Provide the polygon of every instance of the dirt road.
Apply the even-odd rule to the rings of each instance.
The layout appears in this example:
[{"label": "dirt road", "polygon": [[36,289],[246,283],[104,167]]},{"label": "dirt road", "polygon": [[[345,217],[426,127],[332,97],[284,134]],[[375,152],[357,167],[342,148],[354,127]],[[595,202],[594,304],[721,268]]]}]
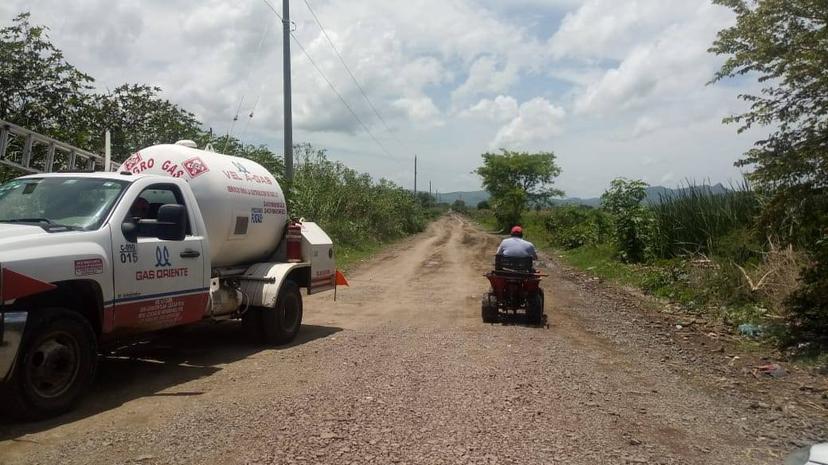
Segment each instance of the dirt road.
[{"label": "dirt road", "polygon": [[339,291],[337,303],[328,295],[305,299],[305,327],[291,347],[265,350],[248,345],[236,324],[209,325],[131,348],[104,360],[95,391],[76,412],[47,422],[0,425],[0,464],[87,464],[120,463],[161,464],[352,463],[651,464],[780,463],[779,454],[828,434],[824,379],[787,366],[789,375],[778,380],[755,375],[750,367],[759,362],[701,323],[680,321],[684,317],[656,311],[658,305],[565,269],[547,258],[546,307],[550,322],[549,329],[483,324],[480,320],[480,296],[488,286],[481,274],[487,270],[498,238],[487,235],[460,217],[448,216],[432,224],[427,231],[384,252],[351,274],[351,287]]}]

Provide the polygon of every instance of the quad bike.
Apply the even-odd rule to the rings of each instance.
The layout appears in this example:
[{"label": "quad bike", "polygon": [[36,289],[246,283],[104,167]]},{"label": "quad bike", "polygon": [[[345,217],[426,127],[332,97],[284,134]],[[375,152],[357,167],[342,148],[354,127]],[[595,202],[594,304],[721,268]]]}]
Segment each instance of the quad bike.
[{"label": "quad bike", "polygon": [[490,280],[491,288],[489,292],[482,297],[482,318],[484,323],[495,323],[523,315],[527,324],[540,326],[546,324],[546,316],[544,312],[544,298],[543,291],[539,286],[541,279],[544,275],[533,269],[533,259],[529,257],[524,258],[508,257],[501,255],[495,255],[495,269],[484,275]]}]

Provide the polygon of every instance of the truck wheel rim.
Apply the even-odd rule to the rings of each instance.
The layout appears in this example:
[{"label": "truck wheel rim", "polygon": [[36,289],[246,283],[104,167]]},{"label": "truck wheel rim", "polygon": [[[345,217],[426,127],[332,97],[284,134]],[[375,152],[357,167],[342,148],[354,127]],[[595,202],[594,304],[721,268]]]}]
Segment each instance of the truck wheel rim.
[{"label": "truck wheel rim", "polygon": [[53,333],[39,341],[39,343],[28,358],[26,368],[27,377],[30,385],[36,394],[42,398],[53,398],[61,396],[71,387],[78,373],[80,349],[75,339],[65,332]]}]

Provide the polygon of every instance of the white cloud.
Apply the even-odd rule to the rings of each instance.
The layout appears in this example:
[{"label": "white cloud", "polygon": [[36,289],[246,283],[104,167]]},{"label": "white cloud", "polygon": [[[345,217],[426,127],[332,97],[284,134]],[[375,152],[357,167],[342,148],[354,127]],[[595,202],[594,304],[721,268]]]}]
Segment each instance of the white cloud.
[{"label": "white cloud", "polygon": [[575,102],[575,111],[581,113],[596,113],[600,114],[647,107],[659,99],[676,100],[686,96],[687,92],[699,93],[705,91],[705,83],[710,80],[720,60],[706,51],[715,36],[716,32],[727,24],[731,18],[720,8],[705,4],[698,8],[692,19],[682,24],[668,24],[659,33],[657,38],[635,45],[623,58],[618,66],[607,70],[601,78],[587,86]]},{"label": "white cloud", "polygon": [[396,100],[392,105],[403,110],[413,122],[424,123],[430,125],[441,125],[443,123],[440,117],[441,112],[436,106],[430,98],[424,96],[417,98],[403,98]]},{"label": "white cloud", "polygon": [[506,91],[516,82],[519,69],[517,65],[512,63],[500,64],[495,58],[488,56],[484,56],[479,58],[472,64],[465,82],[464,82],[452,92],[452,98],[457,101],[463,101],[468,98],[502,92]]},{"label": "white cloud", "polygon": [[585,0],[578,9],[567,14],[550,41],[551,52],[556,58],[573,57],[581,60],[598,59],[621,59],[637,44],[651,40],[667,25],[686,21],[687,17],[692,19],[699,2],[694,0],[680,1],[650,0],[618,1],[614,0]]},{"label": "white cloud", "polygon": [[499,129],[489,148],[502,148],[549,149],[547,145],[553,136],[560,134],[561,126],[566,114],[564,109],[554,105],[545,99],[537,97],[520,105],[517,116],[505,125]]},{"label": "white cloud", "polygon": [[508,121],[516,117],[519,111],[517,100],[510,96],[499,95],[493,99],[481,99],[478,103],[467,109],[462,111],[459,115],[466,118],[476,118],[493,121]]},{"label": "white cloud", "polygon": [[[733,173],[732,163],[753,139],[719,123],[722,117],[742,108],[735,95],[752,89],[750,84],[705,86],[720,61],[706,51],[718,30],[734,19],[730,12],[705,0],[511,0],[420,0],[413,2],[378,0],[310,0],[334,43],[394,134],[389,135],[331,49],[302,2],[296,2],[291,12],[298,38],[351,107],[393,155],[388,157],[370,138],[294,43],[292,47],[295,140],[328,147],[330,156],[357,168],[410,186],[410,153],[420,153],[420,176],[442,191],[478,189],[477,179],[469,173],[479,164],[481,152],[500,147],[555,150],[563,167],[561,186],[571,195],[599,194],[613,176],[642,177],[657,184],[666,171],[677,177],[719,178]],[[16,12],[31,9],[34,22],[51,26],[50,36],[72,64],[95,77],[101,90],[127,82],[151,83],[164,89],[163,96],[196,113],[206,126],[225,134],[243,99],[234,134],[280,151],[282,134],[281,24],[262,2],[155,0],[138,3],[100,0],[7,0],[0,3],[0,22],[6,24]],[[255,117],[247,119],[255,101]]]}]

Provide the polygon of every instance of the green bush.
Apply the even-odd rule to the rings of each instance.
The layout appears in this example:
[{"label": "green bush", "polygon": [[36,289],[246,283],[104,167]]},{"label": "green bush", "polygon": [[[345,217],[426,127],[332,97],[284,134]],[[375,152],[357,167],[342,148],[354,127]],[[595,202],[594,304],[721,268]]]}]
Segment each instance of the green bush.
[{"label": "green bush", "polygon": [[296,146],[296,165],[294,179],[288,195],[289,211],[292,216],[300,216],[319,223],[340,246],[359,246],[367,243],[388,241],[421,231],[435,209],[425,207],[423,202],[408,191],[387,180],[373,181],[368,174],[360,173],[340,163],[328,160],[323,150],[314,149],[311,145]]},{"label": "green bush", "polygon": [[641,203],[646,196],[646,190],[647,184],[642,181],[617,178],[612,181],[610,187],[601,197],[602,207],[612,215],[614,227],[614,238],[618,247],[620,258],[626,262],[640,262],[645,259],[648,249],[648,243],[652,230],[653,217],[648,208]]},{"label": "green bush", "polygon": [[611,220],[605,212],[588,207],[571,205],[565,205],[552,208],[545,215],[543,221],[546,231],[550,234],[552,244],[567,249],[571,249],[587,245],[594,245],[604,242],[609,239],[611,232]]},{"label": "green bush", "polygon": [[817,244],[814,255],[815,262],[802,275],[802,286],[790,298],[788,302],[789,312],[785,325],[785,332],[781,340],[783,346],[795,348],[802,352],[816,354],[828,352],[828,233]]}]

